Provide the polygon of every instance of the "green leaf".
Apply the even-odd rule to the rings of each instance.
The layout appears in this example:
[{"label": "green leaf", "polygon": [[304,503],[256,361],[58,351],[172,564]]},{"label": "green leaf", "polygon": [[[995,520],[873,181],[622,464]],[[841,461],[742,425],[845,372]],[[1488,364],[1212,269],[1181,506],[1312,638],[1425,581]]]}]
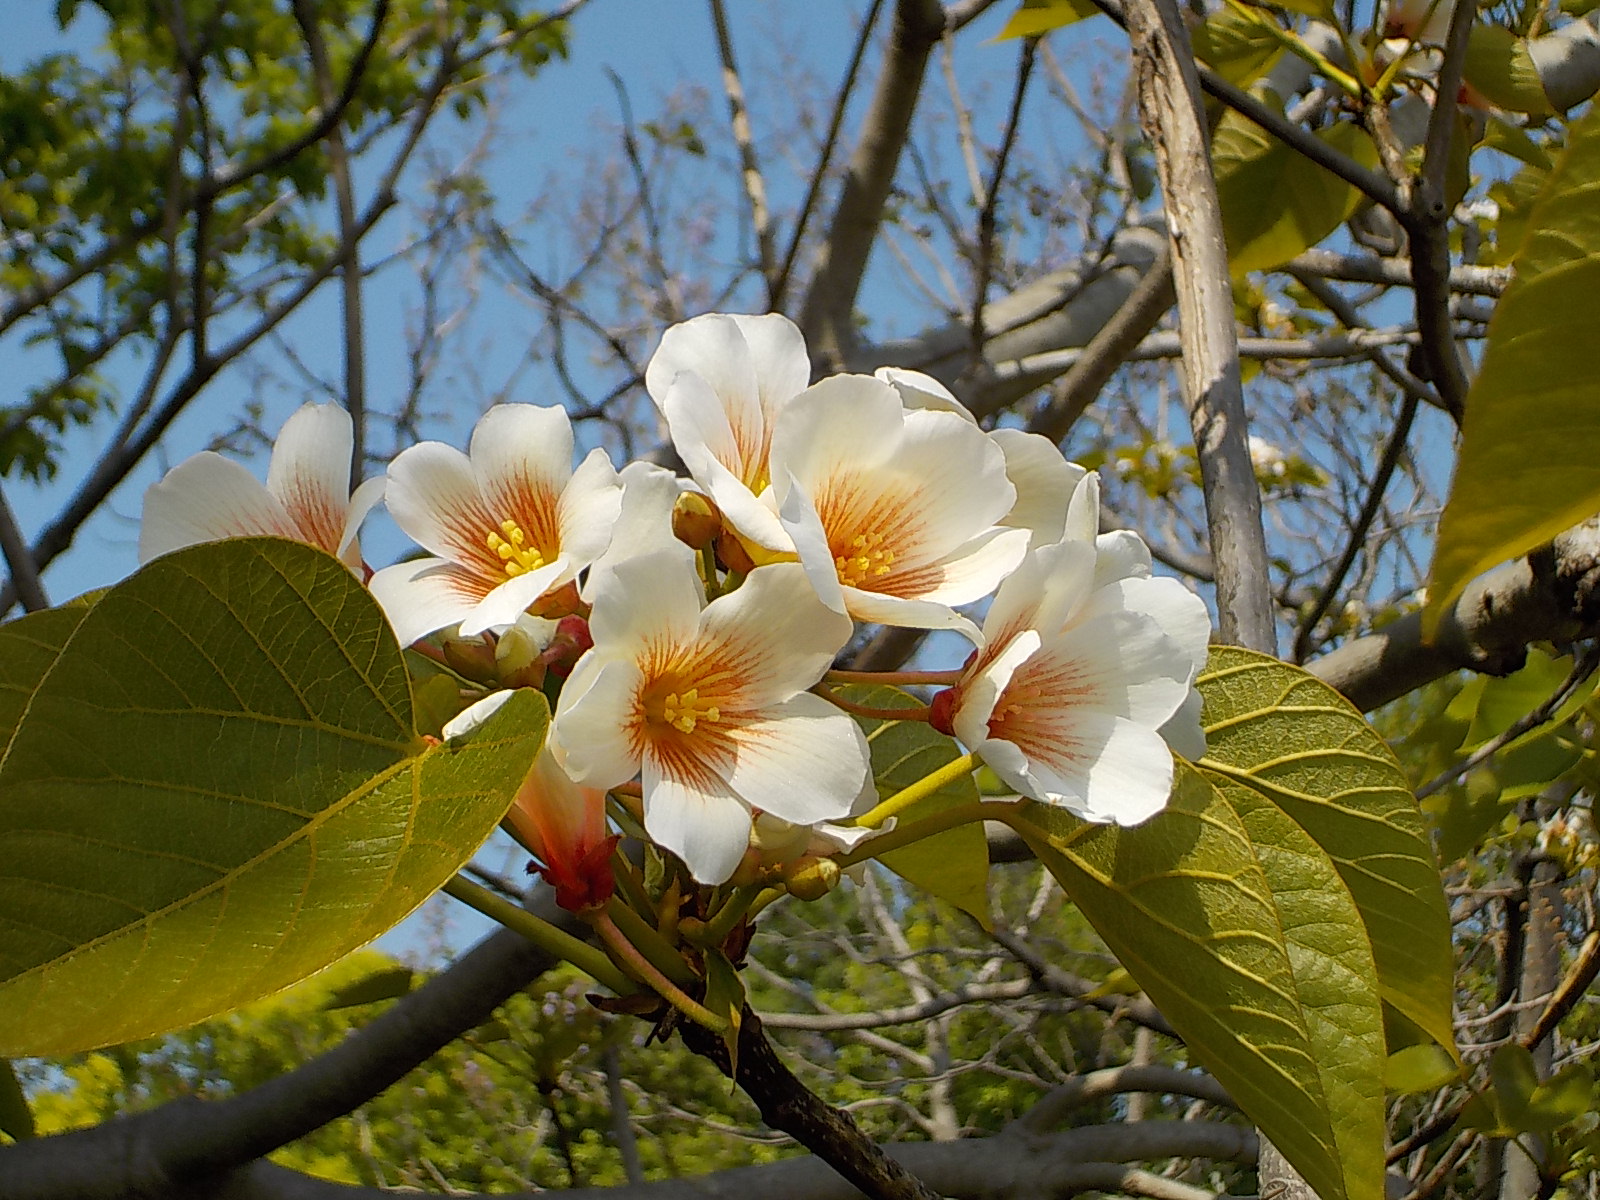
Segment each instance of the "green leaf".
[{"label": "green leaf", "polygon": [[13,1065],[7,1060],[0,1060],[0,1132],[16,1141],[26,1140],[36,1136],[36,1129],[32,1110],[22,1089]]},{"label": "green leaf", "polygon": [[322,1007],[329,1011],[360,1006],[397,998],[407,994],[414,988],[415,972],[402,964],[375,971],[346,985],[334,989]]},{"label": "green leaf", "polygon": [[[1231,270],[1236,275],[1277,267],[1330,235],[1365,202],[1362,193],[1244,118],[1229,111],[1219,122],[1213,141],[1213,159]],[[1365,167],[1377,164],[1376,150],[1368,135],[1353,123],[1343,122],[1313,135]]]},{"label": "green leaf", "polygon": [[1593,196],[1600,185],[1600,110],[1593,110],[1569,127],[1569,141],[1532,210],[1528,237],[1514,259],[1515,275],[1492,315],[1482,364],[1467,397],[1461,444],[1451,496],[1440,521],[1424,617],[1428,633],[1469,582],[1488,567],[1527,552],[1600,509],[1600,378],[1593,365],[1593,298],[1600,290],[1600,221]]},{"label": "green leaf", "polygon": [[1215,12],[1193,31],[1192,39],[1195,55],[1228,81],[1246,88],[1271,68],[1284,52],[1283,40],[1251,16],[1229,6]]},{"label": "green leaf", "polygon": [[1408,1095],[1432,1091],[1457,1079],[1461,1073],[1461,1069],[1444,1049],[1436,1044],[1431,1042],[1403,1047],[1388,1057],[1385,1069],[1385,1085],[1391,1092]]},{"label": "green leaf", "polygon": [[745,990],[742,978],[726,957],[720,950],[710,949],[705,952],[706,986],[704,1005],[709,1011],[727,1021],[728,1025],[722,1036],[730,1061],[730,1077],[736,1076],[738,1061],[738,1046],[745,996]]},{"label": "green leaf", "polygon": [[1361,914],[1332,861],[1300,827],[1258,791],[1220,775],[1202,772],[1241,819],[1269,885],[1278,912],[1298,998],[1314,1052],[1320,1090],[1335,1137],[1337,1155],[1348,1182],[1381,1178],[1384,1172],[1385,1101],[1384,1088],[1385,1041],[1382,1010],[1372,949]]},{"label": "green leaf", "polygon": [[186,549],[154,561],[85,610],[38,614],[0,630],[7,648],[23,647],[33,679],[8,659],[0,704],[13,719],[0,747],[0,1054],[61,1054],[172,1030],[273,992],[321,968],[395,924],[437,889],[477,847],[506,810],[543,737],[548,710],[537,693],[520,692],[464,745],[429,746],[413,731],[410,687],[399,648],[371,595],[339,562],[311,547],[275,539],[239,539]]},{"label": "green leaf", "polygon": [[1453,1053],[1452,1014],[1454,968],[1448,910],[1424,820],[1390,749],[1346,699],[1304,671],[1257,652],[1215,646],[1197,684],[1205,702],[1201,719],[1207,730],[1208,751],[1201,765],[1257,790],[1300,825],[1334,862],[1365,922],[1375,958],[1382,998]]},{"label": "green leaf", "polygon": [[1554,111],[1546,94],[1527,42],[1503,26],[1479,22],[1471,29],[1464,67],[1465,80],[1487,100],[1502,109],[1538,116],[1552,115]]},{"label": "green leaf", "polygon": [[998,41],[1038,35],[1099,15],[1101,10],[1089,0],[1025,0],[993,40]]},{"label": "green leaf", "polygon": [[[980,822],[954,828],[880,857],[885,866],[916,886],[974,916],[986,929],[991,927],[987,889],[989,866],[987,842]],[[860,719],[870,745],[872,768],[880,796],[885,799],[960,757],[960,749],[948,738],[935,732],[924,720],[888,721]],[[949,808],[979,801],[978,789],[972,776],[963,776],[905,810],[897,819],[901,827]],[[876,709],[922,708],[917,698],[895,687],[853,685],[838,689],[843,699]]]},{"label": "green leaf", "polygon": [[[1325,1200],[1375,1200],[1382,1195],[1381,1016],[1375,994],[1340,1013],[1341,989],[1361,969],[1341,956],[1362,941],[1353,905],[1325,931],[1314,926],[1339,907],[1318,895],[1276,897],[1264,860],[1252,845],[1250,823],[1268,837],[1266,858],[1289,890],[1313,881],[1313,889],[1338,878],[1308,840],[1260,806],[1247,822],[1202,773],[1180,761],[1169,807],[1136,828],[1086,825],[1062,809],[1030,804],[1015,825],[1120,960],[1183,1037],[1194,1059],[1208,1068]],[[1330,1096],[1326,1071],[1357,1064],[1347,1087]],[[1354,1043],[1335,1051],[1347,1022]],[[1350,1140],[1367,1136],[1367,1150]]]}]

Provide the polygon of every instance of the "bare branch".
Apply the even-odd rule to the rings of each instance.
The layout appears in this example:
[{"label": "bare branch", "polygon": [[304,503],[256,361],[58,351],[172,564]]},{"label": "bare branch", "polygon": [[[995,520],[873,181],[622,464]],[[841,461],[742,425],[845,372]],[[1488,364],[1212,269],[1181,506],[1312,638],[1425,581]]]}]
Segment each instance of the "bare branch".
[{"label": "bare branch", "polygon": [[768,289],[768,306],[772,306],[777,283],[777,270],[775,244],[776,234],[766,196],[766,189],[753,144],[750,121],[741,80],[736,63],[723,0],[710,0],[711,13],[721,62],[724,90],[728,103],[731,131],[740,156],[741,171],[756,239],[761,272]]}]

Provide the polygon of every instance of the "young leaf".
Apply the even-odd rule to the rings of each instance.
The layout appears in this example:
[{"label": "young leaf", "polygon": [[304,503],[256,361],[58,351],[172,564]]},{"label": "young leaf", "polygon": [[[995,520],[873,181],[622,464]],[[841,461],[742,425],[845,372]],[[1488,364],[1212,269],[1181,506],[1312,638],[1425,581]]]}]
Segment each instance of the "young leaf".
[{"label": "young leaf", "polygon": [[731,1078],[737,1076],[738,1046],[745,996],[745,991],[742,979],[727,958],[719,950],[707,950],[705,954],[706,977],[705,1008],[728,1021],[728,1026],[722,1037],[729,1056]]},{"label": "young leaf", "polygon": [[[1219,123],[1213,141],[1213,159],[1231,270],[1235,276],[1278,266],[1332,234],[1365,200],[1360,192],[1241,116],[1228,112]],[[1365,167],[1376,165],[1376,150],[1370,138],[1354,123],[1342,122],[1314,135]]]},{"label": "young leaf", "polygon": [[1100,10],[1089,0],[1024,0],[994,40],[998,41],[1030,36],[1037,36],[1055,29],[1067,26],[1100,14]]},{"label": "young leaf", "polygon": [[[884,865],[918,887],[974,916],[988,929],[990,920],[987,890],[989,865],[987,844],[981,824],[973,822],[881,856]],[[873,771],[880,797],[885,799],[959,757],[959,748],[922,721],[879,721],[862,719],[870,747]],[[904,811],[897,819],[902,826],[954,806],[978,801],[977,784],[966,775]],[[842,697],[860,705],[882,709],[921,707],[916,698],[893,686],[851,686],[839,689]]]},{"label": "young leaf", "polygon": [[1208,749],[1202,765],[1259,792],[1296,822],[1334,862],[1365,922],[1375,958],[1382,998],[1444,1047],[1453,1051],[1452,1014],[1454,968],[1448,911],[1424,820],[1390,749],[1347,700],[1306,672],[1262,654],[1230,647],[1215,647],[1197,683],[1203,697]]},{"label": "young leaf", "polygon": [[1379,1200],[1383,1173],[1342,1162],[1341,1115],[1328,1104],[1319,1060],[1327,1027],[1313,1034],[1277,900],[1242,819],[1202,773],[1180,761],[1170,806],[1136,828],[1087,825],[1063,809],[1030,804],[1015,826],[1112,950],[1186,1041],[1192,1056],[1215,1074],[1249,1115],[1326,1200]]},{"label": "young leaf", "polygon": [[437,889],[480,844],[509,805],[543,737],[548,711],[537,693],[522,691],[464,746],[427,746],[413,730],[410,688],[401,653],[372,597],[337,560],[305,545],[273,539],[239,539],[188,548],[154,561],[80,614],[37,614],[0,631],[12,646],[32,637],[30,667],[50,659],[31,682],[9,663],[0,706],[13,720],[0,742],[0,1054],[60,1054],[169,1031],[276,991],[340,957],[395,924]]},{"label": "young leaf", "polygon": [[1440,522],[1423,620],[1431,630],[1473,577],[1498,563],[1524,553],[1600,510],[1600,376],[1594,372],[1592,299],[1600,289],[1600,224],[1594,220],[1594,193],[1600,186],[1600,110],[1593,110],[1568,127],[1568,142],[1532,209],[1528,235],[1514,259],[1515,277],[1494,310],[1481,367],[1468,393],[1460,453],[1450,498]]}]

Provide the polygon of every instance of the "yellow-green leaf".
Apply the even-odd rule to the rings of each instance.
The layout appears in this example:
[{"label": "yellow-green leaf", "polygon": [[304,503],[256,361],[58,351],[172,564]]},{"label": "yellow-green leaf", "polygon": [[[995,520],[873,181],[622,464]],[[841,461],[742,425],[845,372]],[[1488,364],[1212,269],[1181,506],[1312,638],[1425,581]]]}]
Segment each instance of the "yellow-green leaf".
[{"label": "yellow-green leaf", "polygon": [[1193,31],[1192,40],[1196,57],[1230,82],[1242,87],[1250,84],[1271,68],[1284,52],[1284,41],[1254,16],[1225,6],[1213,13]]},{"label": "yellow-green leaf", "polygon": [[[1236,113],[1228,112],[1219,123],[1213,141],[1213,160],[1231,269],[1235,275],[1277,267],[1330,235],[1365,202],[1361,192]],[[1376,149],[1367,134],[1352,122],[1342,122],[1313,135],[1363,166],[1376,165]]]},{"label": "yellow-green leaf", "polygon": [[[987,889],[989,865],[987,843],[980,822],[952,829],[886,854],[880,860],[892,871],[931,894],[971,914],[988,929],[990,922]],[[960,749],[948,738],[935,732],[925,721],[885,721],[861,719],[870,747],[873,771],[880,797],[885,799],[960,757]],[[975,780],[964,775],[905,810],[897,819],[901,827],[949,808],[979,801]],[[851,686],[840,690],[843,697],[859,705],[878,709],[921,708],[921,701],[894,686]]]},{"label": "yellow-green leaf", "polygon": [[1019,8],[1010,18],[994,40],[998,41],[1030,36],[1037,36],[1100,14],[1101,10],[1089,0],[1024,0]]},{"label": "yellow-green leaf", "polygon": [[1355,1181],[1381,1180],[1384,1172],[1385,1099],[1384,1089],[1385,1035],[1373,953],[1361,914],[1332,861],[1300,827],[1262,794],[1222,775],[1205,773],[1215,789],[1239,815],[1270,886],[1279,917],[1309,1040],[1316,1053],[1317,1079],[1349,1190],[1359,1195]]},{"label": "yellow-green leaf", "polygon": [[1481,367],[1467,397],[1461,444],[1451,495],[1440,521],[1424,618],[1429,631],[1474,577],[1496,564],[1526,552],[1600,510],[1600,379],[1593,357],[1593,302],[1600,289],[1600,118],[1597,109],[1570,126],[1567,144],[1532,209],[1528,235],[1514,261],[1515,275],[1492,316]]},{"label": "yellow-green leaf", "polygon": [[240,539],[186,549],[152,562],[85,611],[38,614],[0,630],[0,646],[27,648],[33,679],[8,660],[0,707],[13,721],[0,740],[0,1054],[60,1054],[169,1031],[274,992],[330,963],[400,921],[448,878],[494,828],[542,741],[548,709],[536,692],[521,691],[464,745],[429,746],[413,731],[411,691],[399,648],[369,592],[332,556],[278,539]]},{"label": "yellow-green leaf", "polygon": [[1242,818],[1202,773],[1179,760],[1170,806],[1141,825],[1130,828],[1087,825],[1062,809],[1030,804],[1015,825],[1118,958],[1183,1037],[1193,1058],[1211,1071],[1325,1200],[1377,1200],[1382,1194],[1382,1171],[1347,1172],[1319,1061],[1325,1038],[1314,1034],[1277,899]]},{"label": "yellow-green leaf", "polygon": [[1201,765],[1258,791],[1295,821],[1334,862],[1364,920],[1377,966],[1381,997],[1443,1046],[1453,1051],[1452,1012],[1454,971],[1448,910],[1424,820],[1392,751],[1349,702],[1307,672],[1262,654],[1231,647],[1214,647],[1198,680],[1209,747]]},{"label": "yellow-green leaf", "polygon": [[1465,79],[1476,91],[1499,108],[1537,116],[1551,115],[1553,110],[1528,47],[1528,42],[1501,25],[1478,23],[1471,29],[1464,68]]}]

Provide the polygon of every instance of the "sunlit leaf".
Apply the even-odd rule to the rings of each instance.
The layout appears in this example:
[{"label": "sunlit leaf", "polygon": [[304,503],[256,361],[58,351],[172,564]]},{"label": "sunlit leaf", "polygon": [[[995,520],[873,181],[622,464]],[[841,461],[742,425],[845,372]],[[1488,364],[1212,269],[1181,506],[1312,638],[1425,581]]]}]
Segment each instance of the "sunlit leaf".
[{"label": "sunlit leaf", "polygon": [[1196,57],[1230,82],[1242,87],[1247,86],[1271,68],[1284,52],[1284,43],[1260,22],[1234,8],[1224,7],[1213,13],[1193,31],[1192,41]]},{"label": "sunlit leaf", "polygon": [[1553,111],[1526,41],[1501,25],[1480,22],[1471,29],[1464,69],[1465,79],[1476,91],[1499,108],[1531,115],[1550,115]]},{"label": "sunlit leaf", "polygon": [[1388,1056],[1385,1068],[1385,1085],[1389,1091],[1406,1095],[1432,1091],[1458,1078],[1462,1070],[1443,1048],[1430,1042],[1405,1047]]},{"label": "sunlit leaf", "polygon": [[[1213,141],[1213,160],[1231,269],[1236,275],[1278,266],[1331,235],[1365,200],[1359,191],[1243,117],[1229,111],[1219,123]],[[1369,167],[1376,164],[1376,150],[1367,134],[1352,122],[1341,122],[1313,135],[1358,163]]]},{"label": "sunlit leaf", "polygon": [[[980,822],[955,828],[881,856],[884,865],[910,882],[977,918],[987,928],[990,922],[987,887],[989,865],[987,843]],[[950,739],[934,732],[927,722],[862,720],[869,741],[874,776],[881,799],[888,797],[953,761],[961,752]],[[904,811],[897,820],[903,826],[953,806],[974,803],[980,798],[972,776],[962,776]],[[839,690],[850,701],[873,709],[920,708],[920,700],[895,687],[854,685]]]},{"label": "sunlit leaf", "polygon": [[[1375,1200],[1382,1195],[1382,1173],[1358,1162],[1349,1171],[1342,1159],[1340,1125],[1350,1115],[1330,1107],[1319,1057],[1325,1049],[1326,1013],[1309,1016],[1308,1001],[1320,1008],[1330,993],[1323,989],[1317,1001],[1304,994],[1284,929],[1284,917],[1244,821],[1202,773],[1179,761],[1172,803],[1152,819],[1134,828],[1087,825],[1062,809],[1030,804],[1015,825],[1107,944],[1183,1037],[1192,1057],[1211,1071],[1325,1200]],[[1302,942],[1302,966],[1320,955]],[[1298,909],[1292,918],[1297,930],[1308,909]],[[1358,1023],[1370,1027],[1370,1011]],[[1323,986],[1306,978],[1313,992]]]},{"label": "sunlit leaf", "polygon": [[429,746],[413,730],[410,688],[401,653],[371,595],[341,564],[317,549],[274,539],[241,539],[190,548],[154,561],[80,615],[41,614],[0,630],[0,641],[29,642],[40,674],[30,682],[10,663],[1,694],[12,719],[0,755],[0,1054],[58,1054],[169,1031],[276,991],[335,960],[395,924],[437,889],[482,842],[507,807],[543,737],[547,713],[542,696],[521,691],[463,746]]},{"label": "sunlit leaf", "polygon": [[1515,276],[1493,312],[1481,366],[1467,398],[1461,445],[1451,496],[1440,521],[1424,617],[1429,630],[1475,576],[1498,563],[1524,553],[1600,510],[1600,380],[1593,363],[1593,299],[1600,287],[1600,211],[1593,200],[1600,185],[1600,113],[1592,112],[1570,126],[1568,143],[1531,211],[1528,236],[1515,258]]},{"label": "sunlit leaf", "polygon": [[1215,646],[1197,683],[1204,698],[1202,721],[1207,730],[1208,752],[1201,764],[1257,790],[1299,824],[1335,863],[1367,926],[1384,999],[1448,1050],[1452,1048],[1453,961],[1448,910],[1424,820],[1390,749],[1347,700],[1305,671],[1256,652]]},{"label": "sunlit leaf", "polygon": [[1332,861],[1298,825],[1258,791],[1221,775],[1205,773],[1215,789],[1239,815],[1272,891],[1310,1043],[1315,1051],[1319,1090],[1328,1114],[1346,1181],[1381,1178],[1384,1170],[1384,1026],[1372,949],[1361,914]]},{"label": "sunlit leaf", "polygon": [[414,985],[415,973],[411,968],[397,964],[390,967],[380,969],[333,990],[323,1007],[329,1011],[360,1006],[397,998],[409,993]]},{"label": "sunlit leaf", "polygon": [[1089,0],[1024,0],[1019,8],[1010,18],[994,40],[999,41],[1043,34],[1100,14],[1101,10]]}]

